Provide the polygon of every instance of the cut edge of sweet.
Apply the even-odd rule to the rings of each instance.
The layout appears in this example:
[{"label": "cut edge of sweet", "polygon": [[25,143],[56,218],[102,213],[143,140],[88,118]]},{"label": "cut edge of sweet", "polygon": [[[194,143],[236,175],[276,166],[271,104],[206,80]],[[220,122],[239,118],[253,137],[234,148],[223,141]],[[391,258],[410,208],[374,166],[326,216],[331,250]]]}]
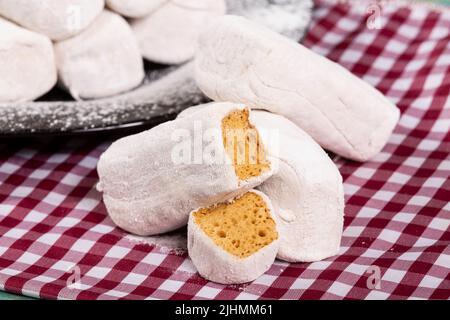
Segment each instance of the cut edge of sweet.
[{"label": "cut edge of sweet", "polygon": [[275,221],[271,215],[270,208],[266,201],[262,196],[255,192],[250,191],[230,202],[222,203],[211,207],[199,209],[193,213],[194,221],[201,230],[218,246],[230,254],[238,258],[243,259],[251,256],[265,247],[276,241],[279,237]]},{"label": "cut edge of sweet", "polygon": [[267,160],[265,150],[258,131],[250,122],[250,110],[247,108],[242,110],[237,110],[230,112],[227,116],[222,119],[222,135],[224,148],[234,167],[236,175],[240,181],[245,181],[262,175],[271,170],[271,163]]}]

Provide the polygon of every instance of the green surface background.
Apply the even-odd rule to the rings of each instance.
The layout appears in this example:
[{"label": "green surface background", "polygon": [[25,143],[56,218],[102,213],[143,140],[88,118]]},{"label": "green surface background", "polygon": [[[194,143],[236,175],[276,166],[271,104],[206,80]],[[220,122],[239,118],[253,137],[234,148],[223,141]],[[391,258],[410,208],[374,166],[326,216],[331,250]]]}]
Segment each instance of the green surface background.
[{"label": "green surface background", "polygon": [[29,300],[32,298],[27,298],[29,297],[15,295],[0,291],[0,300]]},{"label": "green surface background", "polygon": [[450,0],[433,0],[435,1],[431,0],[425,0],[425,2],[431,2],[440,3],[446,5],[450,5]]}]

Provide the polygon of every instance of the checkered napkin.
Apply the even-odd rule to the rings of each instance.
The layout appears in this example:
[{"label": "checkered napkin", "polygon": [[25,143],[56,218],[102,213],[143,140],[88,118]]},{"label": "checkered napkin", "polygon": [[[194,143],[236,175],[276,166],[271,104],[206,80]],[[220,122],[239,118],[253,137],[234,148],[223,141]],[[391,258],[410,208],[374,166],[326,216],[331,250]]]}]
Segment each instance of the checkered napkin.
[{"label": "checkered napkin", "polygon": [[362,164],[335,157],[345,182],[346,208],[345,227],[340,255],[314,264],[292,264],[276,262],[267,273],[252,283],[244,286],[224,286],[211,283],[199,277],[186,254],[175,254],[153,246],[129,241],[107,216],[99,194],[93,189],[97,181],[96,166],[98,158],[111,142],[95,139],[66,141],[61,139],[35,142],[0,144],[0,289],[42,298],[113,299],[211,299],[297,299],[301,298],[348,299],[423,298],[448,299],[450,295],[450,99],[450,12],[440,12],[421,7],[384,7],[379,17],[382,29],[369,29],[367,8],[327,2],[318,2],[313,23],[304,43],[315,51],[341,64],[379,89],[401,108],[402,118],[384,150],[372,161]]}]

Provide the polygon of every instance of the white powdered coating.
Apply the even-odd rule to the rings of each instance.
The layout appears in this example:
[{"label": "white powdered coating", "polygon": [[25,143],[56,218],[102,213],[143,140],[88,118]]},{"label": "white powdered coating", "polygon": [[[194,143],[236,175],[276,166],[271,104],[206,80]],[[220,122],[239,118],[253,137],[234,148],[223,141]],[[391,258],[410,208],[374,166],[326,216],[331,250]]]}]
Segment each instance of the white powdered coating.
[{"label": "white powdered coating", "polygon": [[[213,240],[203,232],[203,231],[196,223],[193,215],[198,209],[192,212],[189,217],[188,228],[188,250],[190,258],[201,276],[208,280],[223,284],[238,284],[250,282],[256,279],[266,272],[271,266],[275,260],[279,247],[279,239],[274,240],[269,244],[250,256],[245,258],[241,258],[234,256],[215,244]],[[250,192],[255,193],[262,197],[268,208],[270,216],[274,219],[278,233],[277,219],[274,214],[274,210],[268,197],[259,191],[251,190]]]},{"label": "white powdered coating", "polygon": [[343,67],[272,31],[243,18],[234,16],[226,16],[217,19],[207,27],[200,37],[200,42],[196,57],[196,79],[199,86],[205,94],[214,100],[247,103],[251,108],[268,110],[285,116],[311,135],[321,146],[345,157],[359,161],[366,161],[379,153],[386,143],[398,121],[400,113],[398,108],[370,85],[355,76]]},{"label": "white powdered coating", "polygon": [[[231,199],[261,184],[273,174],[271,169],[258,176],[241,182],[236,175],[232,161],[221,161],[228,158],[222,139],[222,119],[232,112],[245,109],[244,105],[221,103],[219,108],[206,109],[191,118],[187,117],[164,123],[145,132],[118,140],[100,157],[97,168],[100,180],[97,188],[103,192],[103,199],[110,217],[119,227],[134,234],[146,236],[160,234],[174,230],[186,225],[189,213],[195,208],[208,206]],[[188,159],[177,159],[186,142],[193,143],[185,137],[194,137],[201,126],[202,132],[211,137],[200,142],[201,151]],[[199,161],[196,155],[200,155]]]},{"label": "white powdered coating", "polygon": [[33,100],[50,90],[54,85],[57,79],[55,61],[51,42],[47,37],[34,32],[29,31],[1,18],[0,20],[0,102],[13,103]]},{"label": "white powdered coating", "polygon": [[224,0],[171,0],[149,16],[139,19],[133,20],[131,23],[132,28],[138,40],[142,54],[147,60],[165,64],[179,64],[187,61],[193,58],[196,44],[198,36],[205,26],[208,21],[217,17],[225,14],[226,9]]},{"label": "white powdered coating", "polygon": [[112,10],[120,14],[129,18],[138,18],[143,17],[150,14],[162,6],[170,0],[106,0],[107,6]]},{"label": "white powdered coating", "polygon": [[[321,147],[310,137],[293,123],[286,118],[263,111],[254,111],[251,116],[251,120],[260,132],[265,133],[261,135],[263,141],[266,146],[270,157],[278,160],[278,172],[257,189],[264,192],[271,200],[278,218],[281,237],[278,258],[290,262],[314,262],[336,255],[339,251],[343,228],[344,206],[344,195],[342,179],[338,169]],[[266,133],[278,133],[275,139]]]},{"label": "white powdered coating", "polygon": [[136,40],[127,22],[120,16],[109,11],[103,11],[90,27],[78,35],[55,44],[55,52],[59,78],[63,85],[75,99],[91,99],[112,96],[131,89],[139,85],[145,77],[143,63]]},{"label": "white powdered coating", "polygon": [[[250,120],[258,130],[271,160],[272,166],[277,168],[276,173],[259,187],[271,200],[278,218],[280,234],[280,248],[277,257],[282,260],[293,262],[310,262],[323,260],[338,253],[342,236],[344,209],[344,196],[342,178],[338,169],[321,147],[307,134],[286,118],[265,111],[253,110],[251,114]],[[219,104],[210,104],[189,108],[179,114],[178,118],[191,117],[204,108],[218,108]]]},{"label": "white powdered coating", "polygon": [[103,9],[104,5],[104,0],[31,0],[0,0],[0,15],[1,15],[29,29],[45,35],[54,40],[61,40],[66,39],[77,34],[89,26],[92,22]]},{"label": "white powdered coating", "polygon": [[242,16],[250,20],[261,24],[296,41],[300,40],[303,36],[311,20],[311,14],[313,6],[313,0],[308,0],[227,0],[228,14],[238,15]]}]

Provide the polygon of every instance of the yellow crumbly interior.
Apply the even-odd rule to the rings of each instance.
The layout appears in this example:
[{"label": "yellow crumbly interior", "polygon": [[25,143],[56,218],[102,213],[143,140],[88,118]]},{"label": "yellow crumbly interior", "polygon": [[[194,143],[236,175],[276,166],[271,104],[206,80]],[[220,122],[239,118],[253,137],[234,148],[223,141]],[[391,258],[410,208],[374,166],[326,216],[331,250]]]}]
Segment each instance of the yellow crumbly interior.
[{"label": "yellow crumbly interior", "polygon": [[214,207],[201,209],[194,213],[195,223],[213,240],[215,244],[231,254],[240,258],[245,258],[253,254],[271,243],[278,238],[275,222],[270,215],[268,207],[262,197],[257,194],[252,192],[248,192],[233,202],[220,204]]},{"label": "yellow crumbly interior", "polygon": [[254,126],[249,123],[249,111],[246,109],[232,112],[222,120],[222,127],[223,143],[226,151],[232,161],[236,174],[240,180],[247,180],[253,177],[259,176],[264,172],[270,170],[270,162],[266,158],[265,152],[259,134]]}]

